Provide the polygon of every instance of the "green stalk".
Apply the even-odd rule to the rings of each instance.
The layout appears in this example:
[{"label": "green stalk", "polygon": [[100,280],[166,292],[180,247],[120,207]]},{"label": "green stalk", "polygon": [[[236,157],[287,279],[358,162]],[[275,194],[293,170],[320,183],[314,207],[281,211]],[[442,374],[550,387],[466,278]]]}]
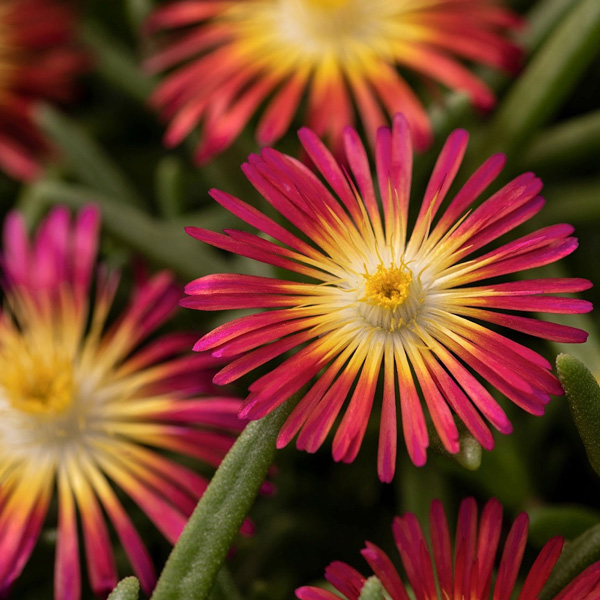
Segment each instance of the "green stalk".
[{"label": "green stalk", "polygon": [[158,581],[152,600],[207,600],[220,569],[245,517],[248,513],[273,461],[277,436],[295,401],[287,401],[284,405],[262,419],[249,423],[225,458],[200,501],[172,552]]}]

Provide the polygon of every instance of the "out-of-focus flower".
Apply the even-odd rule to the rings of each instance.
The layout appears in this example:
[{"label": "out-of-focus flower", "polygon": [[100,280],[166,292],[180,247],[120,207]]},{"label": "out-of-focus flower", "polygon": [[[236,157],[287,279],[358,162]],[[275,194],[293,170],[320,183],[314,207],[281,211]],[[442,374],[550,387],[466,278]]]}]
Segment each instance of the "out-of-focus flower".
[{"label": "out-of-focus flower", "polygon": [[114,326],[104,329],[117,287],[119,274],[100,268],[94,301],[90,295],[97,252],[99,215],[92,206],[81,210],[72,224],[67,209],[60,207],[51,212],[30,242],[19,213],[8,214],[4,226],[4,247],[1,259],[6,303],[0,318],[0,557],[0,596],[4,596],[25,565],[39,535],[56,487],[58,522],[55,574],[55,598],[76,599],[80,594],[80,569],[77,512],[80,518],[90,583],[95,593],[105,596],[118,581],[106,513],[144,589],[149,592],[156,580],[151,559],[114,487],[120,487],[145,513],[170,542],[174,543],[207,484],[205,478],[157,452],[154,448],[187,455],[217,467],[243,425],[237,418],[240,400],[212,395],[211,370],[215,361],[207,355],[184,354],[191,342],[189,334],[170,333],[138,346],[169,318],[181,293],[167,272],[139,281],[129,305]]},{"label": "out-of-focus flower", "polygon": [[474,372],[527,412],[541,416],[551,394],[563,394],[549,362],[532,350],[486,326],[497,325],[542,338],[564,342],[584,342],[585,331],[516,314],[521,311],[580,313],[591,310],[590,302],[552,294],[585,290],[592,284],[584,279],[568,278],[498,281],[500,277],[554,262],[574,251],[577,245],[572,226],[561,224],[542,229],[486,251],[484,247],[533,217],[543,207],[542,182],[530,172],[514,179],[476,208],[474,204],[502,170],[504,156],[491,156],[448,202],[444,204],[467,147],[467,132],[458,129],[449,137],[439,156],[413,226],[409,214],[412,155],[411,139],[405,119],[397,115],[392,129],[381,128],[377,137],[377,193],[364,147],[354,129],[346,129],[344,139],[349,172],[344,171],[312,130],[300,130],[300,141],[326,183],[295,159],[268,148],[242,166],[244,173],[275,211],[291,225],[287,228],[243,201],[221,191],[211,191],[213,199],[266,236],[231,229],[222,234],[190,226],[189,234],[214,246],[293,272],[299,281],[235,274],[210,275],[188,283],[183,306],[201,310],[267,308],[272,310],[234,320],[215,329],[195,345],[196,350],[211,350],[214,356],[233,359],[213,380],[218,384],[227,384],[295,348],[298,352],[252,383],[240,415],[252,419],[262,418],[318,376],[289,417],[277,440],[281,448],[299,432],[297,447],[313,452],[318,449],[340,414],[344,413],[332,443],[335,461],[353,462],[362,443],[381,372],[383,383],[378,469],[382,481],[393,478],[396,460],[398,398],[404,437],[413,463],[423,465],[429,440],[423,400],[445,448],[452,453],[459,451],[458,416],[484,448],[493,448],[493,438],[482,416],[504,434],[513,429],[505,413]]},{"label": "out-of-focus flower", "polygon": [[153,73],[175,67],[153,95],[153,103],[170,123],[164,142],[170,146],[177,144],[200,123],[203,134],[195,157],[201,164],[228,147],[264,102],[268,102],[257,125],[256,137],[260,144],[274,144],[286,131],[306,96],[306,125],[329,140],[336,156],[341,149],[343,127],[354,124],[356,112],[372,142],[380,125],[387,124],[392,114],[402,111],[408,119],[417,148],[424,149],[431,141],[430,123],[425,110],[411,86],[397,70],[398,66],[453,89],[465,92],[478,107],[489,108],[495,103],[492,91],[462,63],[462,59],[514,72],[521,51],[503,35],[520,20],[493,0],[414,0],[399,2],[395,0],[267,0],[227,1],[186,0],[164,5],[149,18],[148,31],[175,30],[174,39],[148,61],[147,66]]},{"label": "out-of-focus flower", "polygon": [[0,5],[0,168],[12,176],[26,181],[38,176],[40,169],[40,159],[50,151],[47,143],[33,121],[32,111],[37,102],[44,101],[66,101],[73,95],[75,75],[82,70],[87,62],[74,43],[75,34],[74,17],[70,8],[56,0],[3,0]]},{"label": "out-of-focus flower", "polygon": [[[495,558],[502,530],[502,506],[494,498],[486,504],[478,522],[476,502],[470,497],[461,503],[453,551],[450,532],[442,504],[438,501],[432,502],[430,514],[430,546],[427,542],[417,518],[411,512],[395,519],[392,526],[394,537],[410,587],[416,600],[489,600],[492,590],[494,600],[509,600],[517,580],[527,540],[528,516],[522,512],[513,523],[505,543],[495,581],[492,585]],[[368,541],[361,553],[392,600],[408,600],[413,597],[387,554]],[[550,540],[541,551],[530,570],[518,595],[518,600],[537,600],[562,550],[563,540],[558,537]],[[334,562],[325,570],[325,577],[346,600],[358,600],[366,579],[358,571],[343,562]],[[556,596],[553,600],[597,600],[600,593],[600,561],[589,567]],[[296,590],[296,597],[302,600],[340,600],[340,595],[315,587],[302,587]]]}]

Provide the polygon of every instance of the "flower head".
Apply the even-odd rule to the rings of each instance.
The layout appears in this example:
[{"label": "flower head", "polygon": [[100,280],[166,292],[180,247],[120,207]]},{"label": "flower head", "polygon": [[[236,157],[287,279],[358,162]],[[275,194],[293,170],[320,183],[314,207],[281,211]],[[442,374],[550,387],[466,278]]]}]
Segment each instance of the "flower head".
[{"label": "flower head", "polygon": [[205,478],[156,451],[161,449],[194,457],[211,466],[217,466],[243,425],[238,419],[239,400],[214,395],[210,380],[214,359],[205,355],[185,355],[191,336],[175,333],[163,335],[138,348],[171,314],[181,293],[166,271],[138,283],[130,303],[119,320],[105,332],[105,324],[117,288],[118,273],[99,270],[95,300],[90,300],[92,279],[97,253],[99,214],[93,207],[82,209],[72,224],[67,209],[57,207],[47,217],[32,240],[28,239],[21,216],[13,212],[5,219],[2,261],[6,305],[0,316],[0,557],[0,596],[4,596],[24,566],[36,542],[56,489],[58,512],[58,528],[55,571],[55,598],[79,598],[80,578],[77,520],[79,512],[91,586],[99,596],[108,593],[118,582],[105,512],[146,592],[153,588],[155,575],[150,557],[113,486],[117,486],[137,503],[170,542],[174,543],[207,484]]},{"label": "flower head", "polygon": [[258,123],[256,137],[260,144],[273,144],[286,132],[305,95],[307,102],[305,123],[319,135],[328,137],[336,155],[341,148],[343,128],[354,123],[356,111],[372,142],[379,126],[388,123],[388,117],[399,111],[407,116],[417,148],[425,148],[432,140],[428,117],[416,94],[398,71],[397,66],[467,94],[478,107],[489,108],[495,102],[491,90],[461,63],[461,59],[513,71],[519,60],[520,50],[502,34],[518,23],[517,17],[491,0],[413,0],[400,2],[393,0],[275,0],[217,1],[194,0],[174,2],[158,9],[147,22],[149,31],[175,29],[174,41],[147,61],[152,72],[176,67],[155,92],[153,102],[171,122],[166,135],[166,144],[175,146],[201,122],[203,130],[196,157],[202,163],[229,146],[264,102],[269,101]]},{"label": "flower head", "polygon": [[[492,590],[494,600],[510,600],[517,580],[527,540],[528,516],[522,512],[513,523],[506,539],[494,585],[492,581],[495,558],[502,530],[502,506],[494,498],[486,504],[478,521],[476,502],[471,497],[461,502],[453,551],[450,532],[441,501],[433,501],[430,512],[431,545],[427,542],[417,518],[411,512],[395,518],[392,527],[394,537],[410,587],[416,600],[489,600]],[[409,600],[412,596],[387,554],[368,541],[361,553],[389,596],[390,600]],[[517,600],[537,600],[562,550],[563,538],[553,538],[543,548],[528,573]],[[325,570],[325,577],[346,600],[358,600],[366,580],[358,571],[343,562],[334,562]],[[556,596],[553,600],[596,600],[600,593],[600,561],[589,567]],[[302,587],[296,590],[296,597],[302,600],[340,600],[340,595],[314,587]]]},{"label": "flower head", "polygon": [[64,101],[72,96],[75,75],[82,70],[86,62],[80,51],[75,48],[74,14],[67,6],[54,0],[4,0],[0,7],[0,167],[13,177],[28,180],[36,177],[40,170],[39,160],[49,151],[47,142],[33,121],[32,111],[36,103],[43,101]]},{"label": "flower head", "polygon": [[531,218],[542,208],[541,181],[530,172],[513,180],[474,209],[474,204],[500,172],[505,158],[493,155],[468,180],[450,201],[445,202],[467,146],[467,132],[458,129],[450,136],[440,154],[412,227],[409,222],[412,152],[407,122],[397,115],[392,130],[381,128],[377,137],[377,193],[364,147],[353,129],[344,131],[348,175],[311,130],[300,130],[301,142],[326,183],[295,159],[268,148],[250,158],[242,170],[270,205],[292,226],[287,228],[248,204],[219,190],[210,192],[216,201],[268,237],[231,229],[222,234],[192,227],[187,232],[208,244],[296,273],[301,281],[232,274],[206,276],[188,284],[183,305],[202,310],[269,308],[268,312],[242,317],[215,329],[196,344],[196,350],[212,350],[213,355],[233,359],[213,380],[218,384],[228,383],[297,347],[298,351],[251,384],[241,414],[253,420],[266,415],[318,376],[293,411],[279,434],[278,446],[286,445],[299,431],[297,447],[313,452],[321,445],[339,415],[344,412],[333,440],[333,458],[350,463],[360,450],[381,372],[383,383],[378,469],[381,480],[390,481],[395,470],[397,434],[397,399],[408,452],[416,465],[424,464],[429,439],[423,403],[447,451],[459,451],[458,417],[485,448],[493,448],[493,438],[483,418],[504,434],[512,427],[499,403],[482,384],[481,378],[528,412],[540,416],[551,395],[563,393],[547,359],[487,325],[497,325],[542,338],[564,342],[583,342],[588,334],[574,328],[514,314],[523,311],[578,313],[590,311],[590,302],[551,294],[586,290],[591,283],[571,277],[498,282],[498,277],[549,264],[571,253],[578,245],[570,225],[555,225],[525,235],[485,252],[484,247]]}]

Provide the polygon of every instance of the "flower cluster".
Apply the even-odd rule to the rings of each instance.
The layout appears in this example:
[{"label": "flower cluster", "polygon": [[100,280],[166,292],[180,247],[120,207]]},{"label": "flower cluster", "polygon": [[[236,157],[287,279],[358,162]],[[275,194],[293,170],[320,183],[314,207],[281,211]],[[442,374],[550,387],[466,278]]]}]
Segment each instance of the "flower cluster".
[{"label": "flower cluster", "polygon": [[[575,295],[592,287],[587,277],[557,277],[552,266],[579,246],[571,224],[535,225],[544,203],[541,180],[532,172],[506,177],[504,154],[490,156],[473,172],[461,173],[470,135],[458,128],[445,140],[432,167],[420,153],[434,143],[434,134],[471,122],[480,148],[523,147],[510,169],[543,171],[559,157],[575,161],[590,154],[599,123],[597,109],[549,132],[540,131],[551,115],[583,114],[588,97],[569,107],[559,103],[581,73],[589,73],[600,21],[600,0],[532,2],[532,28],[516,41],[522,19],[502,0],[173,0],[81,3],[74,0],[0,0],[0,169],[18,182],[1,178],[0,321],[0,600],[26,586],[47,543],[54,555],[54,578],[25,596],[80,600],[87,584],[98,598],[137,598],[137,587],[155,600],[240,596],[223,566],[238,533],[254,529],[247,515],[277,449],[291,444],[314,454],[329,438],[335,462],[354,462],[365,440],[377,442],[377,475],[383,483],[396,477],[399,442],[412,462],[398,476],[400,494],[417,501],[429,447],[455,455],[470,448],[493,450],[496,432],[508,435],[527,415],[542,416],[552,396],[566,395],[593,468],[600,474],[598,411],[600,389],[580,361],[558,358],[556,377],[538,342],[584,343],[591,303]],[[600,562],[582,568],[597,551],[597,534],[589,528],[561,558],[563,539],[555,536],[530,561],[526,513],[503,528],[501,500],[529,508],[552,496],[559,515],[551,514],[544,532],[578,534],[597,513],[556,504],[585,494],[551,495],[544,487],[569,459],[559,446],[560,460],[534,460],[532,451],[547,452],[545,421],[537,421],[527,456],[513,436],[471,476],[478,493],[496,495],[479,512],[474,498],[461,501],[454,537],[440,500],[432,502],[428,525],[409,512],[394,519],[392,529],[402,567],[370,541],[361,553],[374,574],[368,577],[339,560],[325,569],[326,587],[298,587],[298,600],[550,600],[600,600]],[[244,567],[246,575],[269,562],[279,538],[297,548],[293,534],[311,532],[310,501],[326,511],[329,490],[335,511],[359,489],[369,518],[397,488],[371,485],[359,475],[354,489],[292,474],[280,479],[294,492],[306,483],[317,491],[302,496],[302,518],[259,518],[267,541]],[[182,183],[196,180],[216,185],[230,175],[227,157],[200,171],[164,151],[190,138],[195,166],[202,166],[232,146],[229,156],[241,152],[252,129],[259,149],[241,166],[256,203],[213,188],[209,193],[219,206],[207,206]],[[519,71],[525,48],[538,54],[490,124],[485,123],[503,81]],[[40,104],[73,100],[77,75],[90,69],[73,123]],[[122,280],[119,265],[132,249],[174,269],[150,274],[137,261]],[[183,291],[174,279],[212,256],[225,266],[188,283]],[[199,314],[183,311],[171,321],[178,307],[235,315],[203,316],[202,334],[181,328]],[[181,222],[196,223],[180,241],[159,255]],[[451,499],[452,473],[436,473],[435,488]],[[157,555],[176,543],[176,548],[157,579]],[[543,151],[549,140],[567,140],[568,151]],[[100,263],[100,204],[108,228]],[[118,166],[100,149],[106,143],[120,149]],[[167,124],[162,144],[157,130],[151,106]],[[286,564],[311,568],[302,549]],[[220,227],[238,217],[241,227],[212,231],[216,216]],[[119,125],[130,116],[149,121],[138,128]],[[298,124],[301,149],[285,135]],[[86,137],[106,126],[114,139]],[[135,573],[113,594],[122,570]],[[338,534],[332,523],[315,531]],[[597,182],[585,180],[585,191],[598,189]],[[75,215],[59,202],[80,207]]]}]

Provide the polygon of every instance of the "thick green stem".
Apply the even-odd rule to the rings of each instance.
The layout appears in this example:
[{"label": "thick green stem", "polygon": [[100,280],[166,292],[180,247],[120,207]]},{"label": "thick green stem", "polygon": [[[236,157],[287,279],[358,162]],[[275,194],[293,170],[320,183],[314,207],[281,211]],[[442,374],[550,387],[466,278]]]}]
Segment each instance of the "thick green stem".
[{"label": "thick green stem", "polygon": [[204,600],[208,598],[218,573],[237,533],[250,509],[273,460],[277,435],[295,402],[289,401],[282,407],[260,420],[252,422],[247,426],[223,461],[191,517],[178,542],[174,548],[158,581],[152,600]]},{"label": "thick green stem", "polygon": [[600,475],[600,388],[595,377],[578,358],[566,354],[562,354],[557,357],[557,372],[568,400],[570,411],[586,450],[590,462],[596,473]]}]

